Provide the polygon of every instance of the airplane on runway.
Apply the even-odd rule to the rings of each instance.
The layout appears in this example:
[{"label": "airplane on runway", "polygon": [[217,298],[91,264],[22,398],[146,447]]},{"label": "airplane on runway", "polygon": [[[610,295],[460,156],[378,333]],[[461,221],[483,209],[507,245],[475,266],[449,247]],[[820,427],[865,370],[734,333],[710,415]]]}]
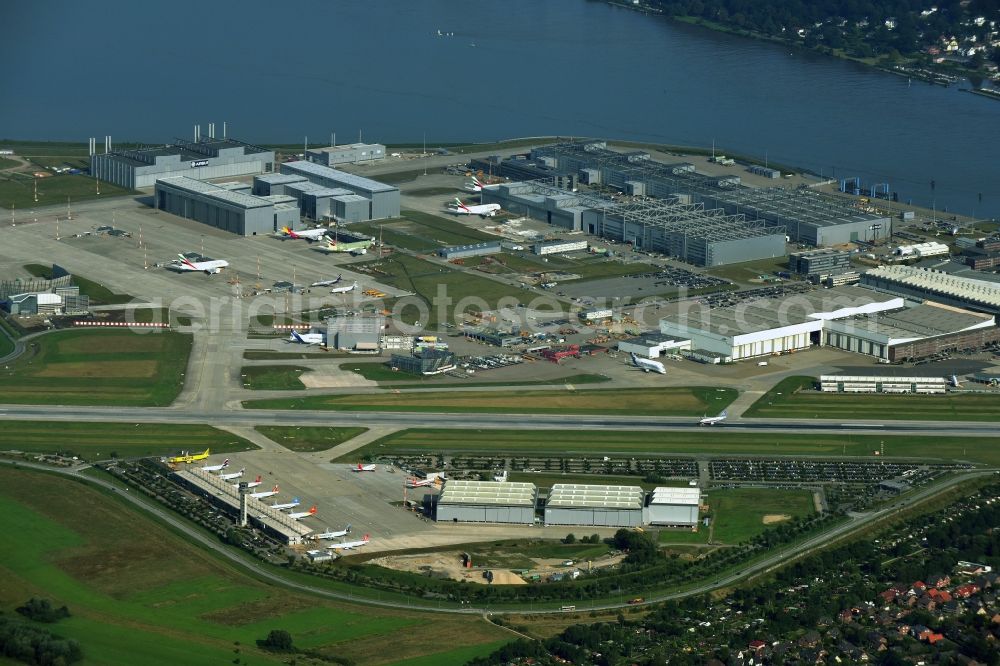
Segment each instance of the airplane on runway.
[{"label": "airplane on runway", "polygon": [[167,462],[174,463],[185,463],[190,464],[200,460],[203,460],[208,458],[210,454],[210,449],[207,449],[201,453],[191,454],[185,451],[181,455],[169,458]]},{"label": "airplane on runway", "polygon": [[245,472],[245,468],[241,468],[238,472],[230,473],[224,473],[219,475],[219,478],[223,480],[229,480],[242,477]]},{"label": "airplane on runway", "polygon": [[300,512],[294,512],[287,514],[292,518],[297,520],[303,518],[313,516],[317,513],[317,506],[313,505],[308,511]]},{"label": "airplane on runway", "polygon": [[483,217],[490,217],[494,216],[503,209],[497,204],[466,205],[461,200],[456,197],[455,199],[456,205],[448,210],[456,215],[479,215]]},{"label": "airplane on runway", "polygon": [[230,463],[230,459],[226,458],[222,463],[218,465],[204,466],[199,469],[204,472],[211,472],[220,471],[228,467]]},{"label": "airplane on runway", "polygon": [[481,193],[484,186],[484,184],[479,181],[477,177],[473,175],[471,178],[471,181],[466,183],[463,189],[466,191],[474,193]]},{"label": "airplane on runway", "polygon": [[276,483],[272,490],[252,493],[248,496],[261,499],[279,494],[279,487]]},{"label": "airplane on runway", "polygon": [[349,523],[344,530],[330,531],[313,535],[311,538],[315,540],[326,540],[345,536],[351,532],[351,526]]},{"label": "airplane on runway", "polygon": [[312,283],[309,287],[322,287],[331,286],[335,285],[340,282],[342,278],[342,274],[335,279],[317,281]]},{"label": "airplane on runway", "polygon": [[320,240],[327,236],[328,229],[321,227],[307,230],[295,231],[286,226],[282,228],[283,238],[302,239],[312,242]]},{"label": "airplane on runway", "polygon": [[354,290],[358,287],[358,283],[355,281],[352,285],[348,286],[340,287],[335,287],[329,292],[332,294],[341,294],[350,292]]},{"label": "airplane on runway", "polygon": [[193,262],[181,254],[178,254],[179,260],[174,265],[177,269],[183,272],[192,271],[200,271],[210,275],[217,274],[230,265],[227,260],[213,260]]},{"label": "airplane on runway", "polygon": [[[259,474],[254,481],[246,483],[248,489],[256,487],[262,484],[262,478]],[[239,483],[235,484],[232,484],[234,488],[239,488]]]},{"label": "airplane on runway", "polygon": [[349,550],[366,545],[370,540],[370,535],[366,533],[360,541],[344,542],[327,546],[327,549],[342,550]]},{"label": "airplane on runway", "polygon": [[270,508],[280,510],[294,508],[298,506],[301,502],[300,498],[294,497],[291,502],[284,503],[278,504],[272,504]]},{"label": "airplane on runway", "polygon": [[713,426],[726,420],[728,415],[726,410],[723,410],[720,415],[713,417],[707,417],[707,415],[700,420],[698,424],[701,425],[706,425]]},{"label": "airplane on runway", "polygon": [[653,371],[662,374],[667,374],[663,363],[650,359],[639,358],[635,353],[631,354],[632,363],[637,367],[647,372]]},{"label": "airplane on runway", "polygon": [[359,462],[356,467],[350,468],[356,472],[374,472],[377,468],[376,464],[363,465]]},{"label": "airplane on runway", "polygon": [[290,336],[286,341],[290,342],[309,345],[321,345],[325,344],[325,335],[321,333],[309,333],[301,334],[293,330],[292,329]]}]

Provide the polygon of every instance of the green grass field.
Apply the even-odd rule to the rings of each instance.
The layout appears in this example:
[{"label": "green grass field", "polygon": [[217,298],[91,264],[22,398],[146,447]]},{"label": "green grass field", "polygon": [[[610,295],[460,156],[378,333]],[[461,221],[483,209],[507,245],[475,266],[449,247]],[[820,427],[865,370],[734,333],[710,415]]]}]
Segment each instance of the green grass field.
[{"label": "green grass field", "polygon": [[418,386],[443,386],[469,388],[496,386],[517,386],[570,384],[569,385],[604,383],[611,379],[603,375],[582,373],[548,380],[503,381],[496,382],[482,381],[471,381],[472,375],[468,379],[457,381],[447,377],[438,375],[425,377],[392,370],[386,363],[373,362],[356,362],[341,364],[341,370],[354,372],[371,381],[391,382],[383,388],[414,388]]},{"label": "green grass field", "polygon": [[181,389],[191,347],[191,335],[167,331],[137,333],[124,329],[71,329],[46,334],[28,342],[26,352],[0,372],[0,403],[90,405],[167,406],[176,398]]},{"label": "green grass field", "polygon": [[46,421],[4,421],[0,433],[0,450],[17,450],[26,452],[49,453],[62,452],[89,460],[109,459],[113,453],[122,458],[175,455],[183,450],[200,451],[209,448],[215,453],[254,450],[256,446],[243,438],[207,425],[172,425],[145,423],[102,423]]},{"label": "green grass field", "polygon": [[[132,295],[115,293],[103,285],[83,277],[73,274],[73,283],[79,287],[80,293],[90,297],[91,305],[104,305],[130,303],[133,299]],[[23,267],[33,276],[47,279],[51,279],[52,267],[40,264],[28,264]]]},{"label": "green grass field", "polygon": [[744,488],[730,489],[710,490],[704,502],[709,505],[713,521],[713,541],[718,543],[735,544],[749,539],[764,531],[769,524],[778,524],[792,517],[811,515],[815,511],[811,492],[803,490],[785,490]]},{"label": "green grass field", "polygon": [[32,208],[46,206],[66,206],[68,197],[71,204],[87,200],[111,198],[134,193],[103,181],[100,185],[100,192],[98,196],[95,179],[82,175],[61,174],[37,179],[38,202],[35,201],[35,179],[28,173],[15,172],[0,175],[0,207],[8,209],[14,206],[17,217],[24,219],[28,217]]},{"label": "green grass field", "polygon": [[243,406],[253,409],[328,409],[335,410],[482,413],[538,413],[660,415],[699,416],[705,413],[716,413],[726,407],[738,395],[734,389],[691,388],[570,390],[437,392],[312,396],[303,398],[245,401]]},{"label": "green grass field", "polygon": [[304,390],[305,387],[299,378],[302,372],[307,372],[309,368],[297,366],[277,365],[270,366],[261,365],[243,366],[241,370],[243,387],[253,390]]},{"label": "green grass field", "polygon": [[743,415],[747,417],[822,418],[868,420],[898,419],[931,420],[1000,421],[1000,394],[973,394],[951,393],[943,395],[840,394],[812,391],[816,378],[797,376],[785,379],[759,399]]},{"label": "green grass field", "polygon": [[[228,664],[238,657],[242,663],[287,663],[287,659],[259,651],[254,642],[276,628],[289,630],[297,647],[346,656],[360,664],[383,664],[440,652],[442,644],[453,650],[468,648],[491,649],[508,637],[503,631],[475,618],[446,618],[430,624],[419,614],[341,604],[264,585],[222,563],[179,536],[160,527],[115,498],[49,474],[6,468],[0,470],[0,526],[7,533],[31,534],[31,538],[3,540],[0,544],[0,570],[5,582],[0,588],[0,609],[9,612],[32,596],[41,596],[68,606],[72,616],[52,627],[57,634],[80,641],[87,663],[116,664],[136,663],[138,657],[143,664]],[[392,650],[370,648],[391,641]]]},{"label": "green grass field", "polygon": [[775,277],[776,273],[782,271],[788,271],[788,262],[783,256],[769,259],[738,263],[710,269],[705,272],[710,275],[743,283],[754,281],[761,275]]},{"label": "green grass field", "polygon": [[0,359],[15,350],[15,340],[18,336],[15,330],[8,324],[3,316],[0,316]]},{"label": "green grass field", "polygon": [[256,426],[255,430],[288,449],[299,452],[311,452],[322,451],[332,448],[361,434],[367,432],[368,428],[362,427],[323,427],[291,426]]},{"label": "green grass field", "polygon": [[637,453],[666,455],[679,454],[808,456],[825,457],[874,457],[874,452],[883,449],[885,457],[913,459],[965,460],[1000,466],[1000,437],[926,437],[871,435],[809,435],[758,433],[735,433],[714,427],[709,430],[690,432],[603,431],[599,432],[544,430],[408,429],[391,434],[351,454],[350,462],[363,454],[376,455],[411,452],[526,453]]},{"label": "green grass field", "polygon": [[304,360],[329,358],[337,353],[325,352],[320,353],[298,352],[278,352],[263,350],[248,350],[243,353],[244,360]]}]

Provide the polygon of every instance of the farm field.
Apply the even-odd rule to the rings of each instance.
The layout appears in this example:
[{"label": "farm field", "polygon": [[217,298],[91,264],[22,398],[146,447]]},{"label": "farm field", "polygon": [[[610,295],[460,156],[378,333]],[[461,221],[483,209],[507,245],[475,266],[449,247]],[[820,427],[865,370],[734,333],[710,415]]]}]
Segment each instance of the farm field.
[{"label": "farm field", "polygon": [[881,449],[884,457],[893,458],[948,460],[963,459],[990,465],[1000,465],[1000,438],[952,438],[872,435],[811,435],[807,438],[793,434],[753,433],[734,433],[718,428],[707,431],[661,433],[640,431],[606,431],[590,433],[585,431],[440,429],[402,429],[351,454],[351,463],[359,454],[372,456],[414,452],[447,452],[537,454],[601,453],[606,454],[638,453],[668,456],[674,454],[730,455],[823,456],[869,457],[875,459],[874,452]]},{"label": "farm field", "polygon": [[514,391],[497,391],[435,392],[315,396],[306,398],[245,401],[244,406],[248,408],[305,409],[327,409],[365,411],[385,410],[419,412],[423,411],[469,413],[550,413],[660,415],[700,416],[704,413],[722,411],[736,396],[736,391],[730,389],[720,390],[708,388],[664,388],[660,389],[599,389],[582,391],[544,390],[526,392]]},{"label": "farm field", "polygon": [[815,511],[811,492],[806,490],[786,490],[747,488],[710,490],[704,501],[708,504],[713,518],[712,533],[714,542],[732,545],[745,541],[764,531],[768,525],[781,523],[793,517],[808,516]]},{"label": "farm field", "polygon": [[32,539],[9,539],[0,544],[0,569],[6,584],[0,588],[0,607],[6,613],[35,595],[69,606],[71,617],[49,627],[57,634],[80,641],[86,663],[135,663],[140,656],[142,664],[230,664],[236,656],[244,663],[287,663],[287,656],[277,656],[256,649],[254,642],[275,628],[289,630],[297,647],[349,658],[359,664],[385,664],[441,652],[442,645],[450,650],[489,651],[509,638],[505,632],[475,618],[447,618],[431,623],[418,614],[337,603],[265,585],[227,566],[109,496],[78,483],[43,473],[4,468],[0,473],[0,525],[10,533],[32,533]]},{"label": "farm field", "polygon": [[45,334],[26,343],[26,352],[0,373],[0,403],[86,405],[166,406],[173,402],[181,390],[192,342],[191,335],[168,331],[141,334],[122,329],[71,329]]},{"label": "farm field", "polygon": [[178,455],[182,450],[201,451],[209,448],[215,453],[255,450],[256,446],[243,438],[207,425],[188,425],[182,424],[61,422],[57,421],[4,421],[0,431],[0,451],[16,450],[29,453],[63,453],[70,456],[75,455],[85,460],[105,460],[115,456],[123,458],[147,456],[165,456]]},{"label": "farm field", "polygon": [[255,430],[286,448],[298,452],[313,452],[327,450],[366,432],[369,428],[359,427],[334,427],[256,426]]},{"label": "farm field", "polygon": [[243,366],[241,370],[242,383],[244,387],[253,390],[302,390],[306,388],[299,378],[302,372],[307,372],[309,368],[298,366],[272,365],[254,365],[250,366]]},{"label": "farm field", "polygon": [[865,420],[899,419],[932,420],[1000,421],[1000,394],[971,394],[951,393],[943,395],[833,394],[811,390],[816,378],[797,376],[785,379],[759,399],[744,413],[744,417],[811,418],[839,418]]}]

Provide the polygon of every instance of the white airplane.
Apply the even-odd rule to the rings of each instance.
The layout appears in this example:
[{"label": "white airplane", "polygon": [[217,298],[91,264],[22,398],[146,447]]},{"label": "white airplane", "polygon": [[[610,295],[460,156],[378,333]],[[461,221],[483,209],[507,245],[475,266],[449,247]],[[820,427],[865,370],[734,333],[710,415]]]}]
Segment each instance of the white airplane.
[{"label": "white airplane", "polygon": [[317,228],[299,231],[295,231],[286,226],[282,228],[281,233],[283,234],[283,238],[302,239],[312,242],[321,240],[327,235],[328,229],[324,228]]},{"label": "white airplane", "polygon": [[278,510],[288,509],[297,507],[301,502],[300,498],[294,497],[291,502],[270,505],[270,508]]},{"label": "white airplane", "polygon": [[222,269],[230,265],[226,260],[214,260],[194,262],[179,254],[179,261],[173,265],[180,271],[200,271],[210,275],[220,273]]},{"label": "white airplane", "polygon": [[325,335],[321,333],[309,333],[301,334],[293,330],[292,329],[290,336],[287,341],[290,342],[309,345],[321,345],[325,344]]},{"label": "white airplane", "polygon": [[[262,484],[262,478],[259,474],[254,481],[247,483],[247,488],[253,488],[258,486]],[[238,483],[236,484],[232,484],[233,487],[238,489],[240,484]]]},{"label": "white airplane", "polygon": [[465,184],[463,190],[474,193],[481,193],[484,186],[484,184],[479,181],[477,177],[473,175],[471,178],[471,181]]},{"label": "white airplane", "polygon": [[647,372],[652,371],[661,374],[667,374],[663,363],[651,359],[647,359],[639,357],[633,352],[631,356],[632,361],[635,366]]},{"label": "white airplane", "polygon": [[705,416],[699,421],[699,425],[706,425],[713,426],[720,423],[726,419],[728,415],[726,410],[723,410],[720,415],[713,417],[709,417]]},{"label": "white airplane", "polygon": [[344,542],[327,546],[328,549],[341,550],[349,550],[366,545],[370,540],[370,535],[366,533],[360,541]]},{"label": "white airplane", "polygon": [[951,378],[951,383],[952,387],[957,388],[961,388],[962,384],[957,377],[957,375],[952,375]]},{"label": "white airplane", "polygon": [[292,512],[287,515],[292,518],[296,520],[307,517],[314,516],[317,512],[317,506],[313,505],[308,511],[300,512]]},{"label": "white airplane", "polygon": [[332,286],[340,282],[342,278],[342,275],[338,275],[337,279],[323,280],[317,281],[312,283],[309,287],[321,287]]},{"label": "white airplane", "polygon": [[279,494],[279,487],[276,483],[272,490],[253,493],[250,494],[250,497],[261,499]]},{"label": "white airplane", "polygon": [[377,468],[376,464],[363,465],[359,462],[356,467],[350,468],[355,472],[374,472]]},{"label": "white airplane", "polygon": [[490,217],[495,216],[498,212],[502,210],[500,204],[465,205],[461,200],[456,197],[455,199],[456,205],[450,209],[450,212],[460,215],[479,215],[483,217]]},{"label": "white airplane", "polygon": [[330,531],[313,535],[311,538],[315,540],[326,540],[345,536],[351,532],[351,526],[349,523],[344,530]]},{"label": "white airplane", "polygon": [[406,484],[408,488],[413,488],[431,486],[435,483],[435,480],[429,479],[419,479],[411,477],[406,480]]},{"label": "white airplane", "polygon": [[341,294],[350,292],[356,289],[359,284],[355,281],[352,285],[348,286],[340,287],[335,287],[329,292],[332,294]]},{"label": "white airplane", "polygon": [[227,457],[222,463],[218,465],[204,466],[199,469],[204,472],[209,472],[220,471],[224,469],[230,465],[230,461]]},{"label": "white airplane", "polygon": [[219,478],[223,480],[229,480],[242,477],[245,472],[245,468],[241,468],[238,472],[230,473],[224,473],[219,475]]}]

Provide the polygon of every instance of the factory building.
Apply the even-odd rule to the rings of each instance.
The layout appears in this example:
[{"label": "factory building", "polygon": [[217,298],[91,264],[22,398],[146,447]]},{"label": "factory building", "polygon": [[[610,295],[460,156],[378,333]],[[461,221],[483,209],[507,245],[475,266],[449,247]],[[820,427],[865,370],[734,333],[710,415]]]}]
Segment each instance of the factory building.
[{"label": "factory building", "polygon": [[573,193],[541,181],[524,182],[500,184],[482,188],[481,199],[483,204],[496,203],[512,214],[523,215],[569,231],[578,231],[590,229],[589,233],[595,234],[600,216],[600,211],[614,203],[609,200],[601,197],[580,193]]},{"label": "factory building", "polygon": [[701,499],[700,489],[696,487],[657,487],[653,490],[648,507],[648,523],[653,525],[687,527],[693,527],[698,524]]},{"label": "factory building", "polygon": [[928,299],[995,315],[1000,313],[1000,284],[976,279],[960,277],[937,271],[905,266],[881,266],[864,273],[861,281],[863,285],[879,291],[920,299]]},{"label": "factory building", "polygon": [[273,170],[275,158],[273,151],[227,138],[219,139],[210,137],[193,142],[177,139],[174,143],[158,147],[111,151],[100,154],[92,152],[90,156],[90,173],[96,178],[129,189],[151,188],[161,178],[179,176],[200,180],[223,178],[268,172]]},{"label": "factory building", "polygon": [[252,194],[259,196],[282,195],[289,194],[286,190],[286,186],[298,183],[307,182],[307,179],[301,176],[283,174],[279,173],[269,173],[253,177]]},{"label": "factory building", "polygon": [[407,356],[396,354],[391,355],[390,365],[393,369],[412,374],[427,375],[441,374],[456,368],[456,355],[446,350],[433,349],[425,349],[415,356]]},{"label": "factory building", "polygon": [[894,249],[893,254],[901,258],[926,258],[936,256],[947,256],[951,253],[948,245],[934,241],[907,245],[901,245]]},{"label": "factory building", "polygon": [[487,241],[479,243],[466,245],[445,247],[438,250],[438,255],[442,258],[450,261],[456,259],[460,259],[478,256],[486,256],[501,253],[501,241]]},{"label": "factory building", "polygon": [[284,196],[259,197],[201,181],[181,176],[158,179],[155,185],[155,208],[175,215],[200,222],[216,228],[244,236],[276,232],[283,227],[300,228],[299,209]]},{"label": "factory building", "polygon": [[506,159],[499,156],[492,156],[485,158],[473,159],[470,163],[470,169],[492,176],[498,176],[513,181],[524,181],[543,180],[552,183],[555,187],[569,191],[573,191],[577,189],[579,182],[579,173],[562,171],[555,169],[539,160],[533,160],[525,155],[516,155]]},{"label": "factory building", "polygon": [[856,393],[931,394],[944,394],[947,390],[946,380],[942,377],[881,376],[833,375],[820,375],[820,390],[824,392]]},{"label": "factory building", "polygon": [[361,351],[377,351],[385,326],[385,317],[381,315],[367,315],[363,316],[347,315],[338,315],[327,319],[327,333],[326,338],[328,346],[338,349]]},{"label": "factory building", "polygon": [[467,522],[533,525],[535,521],[535,509],[537,498],[537,490],[534,484],[518,482],[448,480],[437,500],[435,517],[438,522]]},{"label": "factory building", "polygon": [[613,527],[634,527],[644,524],[644,509],[645,493],[640,486],[622,486],[567,484],[553,484],[545,504],[545,525],[571,525]]},{"label": "factory building", "polygon": [[[326,188],[347,190],[349,194],[360,196],[365,200],[365,216],[360,221],[400,217],[400,195],[399,188],[359,176],[336,170],[326,166],[306,161],[295,161],[280,164],[280,173],[288,175],[301,176],[315,184]],[[358,200],[353,202],[341,201],[344,206],[354,206]]]},{"label": "factory building", "polygon": [[533,250],[534,254],[541,256],[552,254],[558,254],[579,251],[586,251],[588,248],[588,241],[584,239],[555,239],[537,242],[533,246]]},{"label": "factory building", "polygon": [[489,330],[482,330],[471,328],[467,328],[463,331],[466,339],[503,348],[507,348],[520,343],[523,341],[521,336],[511,331],[502,331],[493,329]]},{"label": "factory building", "polygon": [[666,164],[653,160],[647,151],[633,151],[624,153],[608,150],[604,141],[588,141],[546,146],[534,149],[531,154],[532,158],[545,160],[555,168],[579,172],[586,182],[607,185],[628,194],[676,200],[680,194],[682,203],[703,203],[705,210],[720,209],[727,215],[742,215],[798,242],[820,246],[841,244],[859,240],[873,240],[891,235],[891,219],[882,215],[864,212],[839,199],[808,190],[792,190],[781,188],[753,188],[742,185],[740,178],[734,175],[714,176],[698,173],[690,163]]},{"label": "factory building", "polygon": [[807,276],[816,275],[829,276],[848,272],[852,270],[849,252],[825,248],[789,253],[789,272]]},{"label": "factory building", "polygon": [[681,351],[688,351],[691,347],[691,341],[687,339],[680,339],[657,332],[645,332],[629,340],[623,340],[618,343],[618,351],[629,354],[633,353],[640,357],[654,359],[666,353],[674,354]]},{"label": "factory building", "polygon": [[311,162],[330,167],[343,164],[354,164],[384,159],[386,155],[386,147],[381,144],[353,143],[354,144],[339,145],[310,149],[306,150],[306,159]]},{"label": "factory building", "polygon": [[931,302],[909,307],[902,297],[853,286],[846,286],[774,299],[762,299],[725,308],[696,307],[676,316],[662,319],[660,325],[664,335],[691,338],[692,353],[703,352],[733,361],[806,349],[812,346],[829,346],[890,361],[905,358],[920,358],[942,350],[980,347],[1000,337],[993,317]]}]

